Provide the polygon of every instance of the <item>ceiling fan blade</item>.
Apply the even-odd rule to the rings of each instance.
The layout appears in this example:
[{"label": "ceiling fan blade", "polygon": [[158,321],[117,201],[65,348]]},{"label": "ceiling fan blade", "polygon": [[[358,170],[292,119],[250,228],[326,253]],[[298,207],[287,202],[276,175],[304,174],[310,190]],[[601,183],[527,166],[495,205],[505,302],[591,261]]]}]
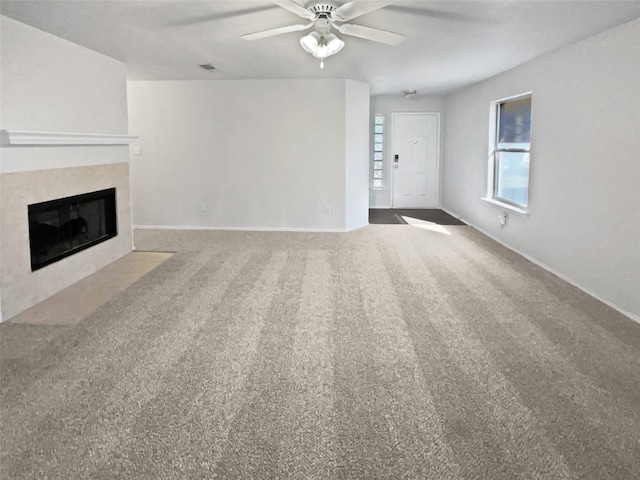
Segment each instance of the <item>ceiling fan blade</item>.
[{"label": "ceiling fan blade", "polygon": [[247,40],[255,40],[278,35],[293,32],[305,30],[314,24],[312,23],[306,25],[298,24],[267,30],[254,33],[248,34],[241,36],[242,39]]},{"label": "ceiling fan blade", "polygon": [[315,14],[306,9],[297,3],[291,0],[271,0],[272,2],[281,7],[290,11],[298,16],[312,20],[315,18]]},{"label": "ceiling fan blade", "polygon": [[218,13],[214,13],[196,16],[184,18],[179,20],[173,21],[167,24],[169,26],[180,27],[197,25],[210,22],[217,20],[222,20],[259,12],[277,9],[277,5],[266,5],[264,6],[254,7],[237,10]]},{"label": "ceiling fan blade", "polygon": [[334,20],[341,22],[347,21],[354,18],[384,7],[392,3],[389,1],[382,1],[370,0],[364,1],[353,0],[332,11],[332,16]]},{"label": "ceiling fan blade", "polygon": [[335,26],[341,33],[378,42],[390,45],[396,46],[402,43],[406,39],[405,35],[360,25],[348,24],[342,24],[344,25]]},{"label": "ceiling fan blade", "polygon": [[436,8],[431,8],[420,6],[389,5],[386,11],[400,13],[410,15],[417,15],[427,17],[431,19],[444,20],[479,23],[488,23],[488,20],[481,19],[478,15],[474,15],[458,12],[448,11]]}]

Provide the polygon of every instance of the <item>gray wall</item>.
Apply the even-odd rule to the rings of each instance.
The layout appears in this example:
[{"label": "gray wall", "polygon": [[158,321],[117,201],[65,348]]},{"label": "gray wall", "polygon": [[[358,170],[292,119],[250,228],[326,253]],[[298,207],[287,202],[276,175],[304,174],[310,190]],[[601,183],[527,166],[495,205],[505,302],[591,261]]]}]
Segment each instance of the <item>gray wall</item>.
[{"label": "gray wall", "polygon": [[[640,60],[638,35],[640,19],[544,56],[503,74],[450,95],[446,98],[443,179],[443,206],[494,238],[546,267],[595,296],[636,318],[640,318]],[[501,231],[498,219],[501,208],[480,200],[486,193],[490,102],[527,91],[533,91],[529,216],[510,213],[508,226]]]},{"label": "gray wall", "polygon": [[[362,196],[362,200],[346,198],[346,163],[348,157],[365,165],[367,160],[360,151],[347,150],[346,120],[367,126],[368,118],[368,86],[344,80],[240,80],[236,81],[197,81],[129,82],[129,114],[131,131],[140,136],[138,143],[142,154],[132,158],[131,172],[134,225],[143,226],[223,228],[284,230],[343,230],[366,225],[366,175],[362,179],[362,189],[349,190],[350,194]],[[359,204],[360,214],[352,212],[348,223],[345,210]],[[361,140],[365,149],[367,140],[364,136]],[[201,211],[200,204],[206,204],[206,211]]]}]

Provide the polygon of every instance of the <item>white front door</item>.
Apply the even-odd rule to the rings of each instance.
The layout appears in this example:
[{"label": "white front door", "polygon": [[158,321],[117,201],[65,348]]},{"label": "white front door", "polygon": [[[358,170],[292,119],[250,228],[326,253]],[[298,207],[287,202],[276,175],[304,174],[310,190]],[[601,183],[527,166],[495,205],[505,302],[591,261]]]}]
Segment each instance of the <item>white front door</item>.
[{"label": "white front door", "polygon": [[439,114],[429,113],[392,113],[392,130],[393,140],[392,149],[393,193],[393,208],[438,208],[439,164]]}]

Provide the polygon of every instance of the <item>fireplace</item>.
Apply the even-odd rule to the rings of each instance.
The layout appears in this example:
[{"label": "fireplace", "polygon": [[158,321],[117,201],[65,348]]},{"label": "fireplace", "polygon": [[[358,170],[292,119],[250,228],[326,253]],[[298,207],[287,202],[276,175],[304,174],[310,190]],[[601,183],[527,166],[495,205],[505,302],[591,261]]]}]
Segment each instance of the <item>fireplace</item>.
[{"label": "fireplace", "polygon": [[69,256],[114,237],[117,235],[116,196],[116,188],[109,189],[28,205],[29,230],[31,257],[31,270],[34,271]]}]

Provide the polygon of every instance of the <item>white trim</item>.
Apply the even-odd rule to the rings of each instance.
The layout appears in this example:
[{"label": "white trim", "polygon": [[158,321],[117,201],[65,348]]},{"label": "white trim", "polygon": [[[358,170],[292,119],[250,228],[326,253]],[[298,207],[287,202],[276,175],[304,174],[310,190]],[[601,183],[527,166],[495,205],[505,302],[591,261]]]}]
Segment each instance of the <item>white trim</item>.
[{"label": "white trim", "polygon": [[505,102],[512,101],[528,97],[533,95],[533,91],[530,91],[526,92],[510,96],[499,99],[492,103],[500,103]]},{"label": "white trim", "polygon": [[584,287],[567,276],[550,267],[544,263],[525,253],[503,242],[503,240],[482,229],[465,219],[452,212],[446,208],[440,207],[444,211],[457,218],[486,236],[512,251],[520,255],[529,261],[540,267],[582,291],[592,297],[620,313],[636,323],[640,324],[640,317],[619,307],[613,303],[600,297],[590,290]]},{"label": "white trim", "polygon": [[0,130],[0,146],[4,147],[17,146],[62,145],[128,145],[134,141],[139,137],[119,134],[72,133],[60,132],[42,132],[14,131]]},{"label": "white trim", "polygon": [[133,225],[133,229],[148,230],[156,229],[161,230],[186,230],[209,231],[236,231],[259,232],[280,232],[303,233],[344,233],[368,226],[369,224],[349,229],[335,229],[329,228],[325,229],[317,228],[274,227],[241,227],[219,226],[178,226],[156,225]]},{"label": "white trim", "polygon": [[441,187],[440,183],[441,163],[441,112],[391,112],[391,124],[390,153],[391,179],[389,187],[390,195],[389,202],[391,206],[390,208],[398,208],[394,206],[394,186],[395,170],[393,158],[395,149],[393,144],[395,136],[395,120],[397,116],[413,116],[424,115],[435,116],[437,120],[436,147],[437,163],[436,167],[437,171],[436,177],[438,181],[436,185],[436,207],[414,207],[417,208],[438,208],[441,202]]},{"label": "white trim", "polygon": [[528,211],[510,204],[508,204],[492,198],[482,197],[481,196],[481,200],[485,201],[492,204],[496,205],[504,209],[507,209],[511,211],[515,212],[524,216],[530,215]]}]

